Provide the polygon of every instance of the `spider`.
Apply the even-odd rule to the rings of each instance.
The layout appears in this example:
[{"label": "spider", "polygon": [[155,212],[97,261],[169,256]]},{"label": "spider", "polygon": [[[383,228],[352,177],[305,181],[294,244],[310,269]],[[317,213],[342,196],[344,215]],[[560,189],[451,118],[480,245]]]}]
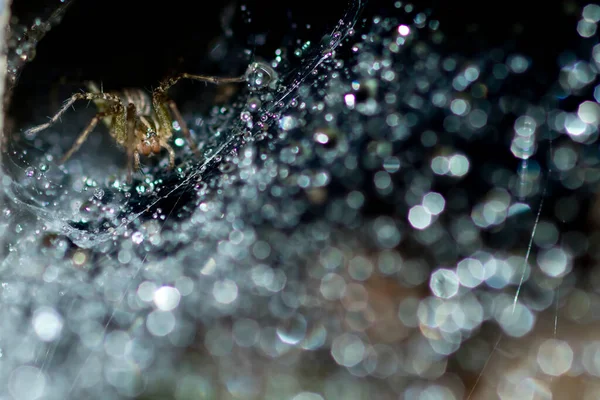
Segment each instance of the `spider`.
[{"label": "spider", "polygon": [[173,120],[177,121],[192,150],[197,154],[197,150],[187,126],[174,101],[168,97],[167,90],[182,79],[188,79],[217,84],[240,82],[247,81],[248,71],[244,76],[236,77],[218,77],[183,73],[161,81],[158,87],[152,91],[151,95],[145,91],[137,88],[125,89],[119,92],[105,92],[101,90],[92,81],[87,84],[88,92],[76,93],[71,96],[48,122],[26,130],[25,134],[33,134],[46,129],[58,121],[63,114],[78,100],[86,100],[94,102],[98,111],[71,147],[59,161],[59,165],[65,162],[81,147],[100,120],[108,127],[111,136],[118,144],[126,149],[128,174],[127,179],[130,183],[133,169],[139,169],[140,161],[140,154],[144,156],[151,156],[160,153],[163,148],[167,150],[169,157],[169,169],[174,168],[175,154],[173,148],[167,143],[172,135],[172,128]]}]

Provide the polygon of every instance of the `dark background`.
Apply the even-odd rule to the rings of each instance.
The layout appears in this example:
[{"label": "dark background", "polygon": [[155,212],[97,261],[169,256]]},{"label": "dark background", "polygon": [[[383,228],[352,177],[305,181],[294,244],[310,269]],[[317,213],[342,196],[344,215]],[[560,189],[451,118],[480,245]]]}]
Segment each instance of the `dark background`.
[{"label": "dark background", "polygon": [[[67,93],[81,87],[84,80],[101,81],[107,90],[125,87],[151,87],[166,75],[181,71],[236,75],[241,73],[248,57],[243,54],[243,49],[248,49],[256,56],[271,58],[276,47],[299,39],[317,41],[334,27],[348,5],[348,0],[306,1],[251,0],[237,2],[237,10],[244,4],[246,12],[236,12],[232,24],[233,35],[228,41],[227,56],[234,62],[218,64],[208,56],[214,40],[222,35],[221,17],[224,7],[232,3],[221,1],[205,1],[173,0],[152,3],[140,0],[75,0],[67,11],[62,23],[48,33],[38,46],[36,58],[24,68],[14,93],[9,114],[17,118],[28,118],[31,96],[49,93],[59,86]],[[560,50],[576,39],[575,24],[580,13],[581,1],[528,2],[524,1],[414,0],[414,13],[432,9],[432,18],[441,21],[441,29],[447,36],[446,49],[475,57],[480,50],[496,46],[522,51],[544,66],[550,79],[555,80],[557,69],[556,59]],[[47,15],[58,4],[57,0],[13,0],[13,15],[28,26],[34,17]],[[400,13],[394,6],[394,0],[370,0],[361,17],[369,19],[374,15],[387,16]],[[230,70],[223,71],[216,66],[228,65]]]}]

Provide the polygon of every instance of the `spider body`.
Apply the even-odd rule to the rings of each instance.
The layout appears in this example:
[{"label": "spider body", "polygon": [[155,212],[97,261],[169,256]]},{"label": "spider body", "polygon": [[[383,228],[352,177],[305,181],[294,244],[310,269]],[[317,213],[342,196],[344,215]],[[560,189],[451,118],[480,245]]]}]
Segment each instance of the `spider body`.
[{"label": "spider body", "polygon": [[[173,168],[175,155],[172,148],[168,143],[172,136],[172,127],[173,119],[163,103],[159,102],[156,111],[153,106],[151,95],[146,91],[136,88],[126,88],[119,92],[109,92],[109,94],[120,99],[120,105],[115,106],[108,103],[102,98],[97,98],[93,100],[99,113],[107,115],[102,117],[102,121],[117,144],[126,149],[133,147],[133,153],[135,168],[139,166],[141,156],[152,156],[160,153],[163,148],[169,152],[169,167]],[[91,82],[87,84],[90,93],[95,95],[102,94],[95,83]],[[159,121],[159,112],[164,118],[163,124]],[[131,128],[133,132],[132,137],[128,136]],[[122,107],[126,104],[127,108],[123,111]],[[195,150],[193,143],[189,145]],[[132,128],[128,125],[135,124]]]},{"label": "spider body", "polygon": [[88,92],[78,93],[71,96],[48,122],[29,129],[27,133],[36,133],[49,127],[60,119],[63,114],[78,100],[84,100],[93,101],[98,111],[70,149],[61,159],[59,163],[64,163],[75,152],[79,149],[100,121],[106,126],[115,142],[127,150],[128,162],[128,180],[131,180],[132,171],[139,168],[140,162],[140,156],[150,156],[161,153],[162,149],[166,149],[169,155],[169,168],[173,168],[175,161],[175,154],[173,149],[168,143],[172,136],[172,122],[177,121],[192,150],[197,153],[196,147],[191,137],[189,130],[174,101],[168,97],[167,90],[182,79],[190,79],[218,84],[225,83],[242,82],[246,80],[248,72],[244,76],[229,78],[224,78],[184,73],[162,81],[158,87],[153,90],[151,94],[137,88],[127,89],[117,92],[104,92],[93,83],[87,83]]}]

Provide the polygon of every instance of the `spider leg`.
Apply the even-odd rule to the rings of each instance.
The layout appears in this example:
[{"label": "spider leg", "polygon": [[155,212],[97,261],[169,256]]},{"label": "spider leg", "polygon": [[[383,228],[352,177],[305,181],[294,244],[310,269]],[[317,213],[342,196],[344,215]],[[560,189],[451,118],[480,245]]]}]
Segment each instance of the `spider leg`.
[{"label": "spider leg", "polygon": [[152,103],[158,123],[157,129],[159,132],[160,141],[161,145],[167,141],[171,136],[172,128],[172,121],[170,117],[169,112],[166,106],[168,102],[167,97],[165,93],[161,91],[155,90],[152,94]]},{"label": "spider leg", "polygon": [[140,156],[138,151],[136,149],[134,152],[134,167],[136,171],[140,168]]},{"label": "spider leg", "polygon": [[36,126],[25,131],[27,135],[36,133],[45,129],[46,129],[58,121],[63,114],[78,100],[103,100],[111,102],[120,103],[120,99],[116,96],[108,93],[76,93],[71,96],[63,105],[55,115],[46,123]]},{"label": "spider leg", "polygon": [[246,81],[246,75],[241,76],[237,77],[219,77],[204,75],[195,75],[187,73],[182,73],[170,78],[168,78],[162,81],[158,88],[154,90],[160,92],[165,92],[171,87],[176,84],[179,80],[184,79],[188,79],[206,82],[216,84],[242,82]]},{"label": "spider leg", "polygon": [[59,164],[62,164],[68,160],[72,155],[72,154],[78,150],[101,119],[116,113],[117,111],[113,110],[109,112],[100,112],[95,115],[92,119],[88,125],[80,135],[72,146],[59,161]]},{"label": "spider leg", "polygon": [[[134,141],[135,137],[136,119],[136,109],[135,104],[129,103],[127,107],[126,117],[127,143],[126,141],[127,157],[127,168],[128,172],[127,177],[127,182],[131,183],[134,166],[134,154],[137,154]],[[137,161],[136,166],[139,166],[139,153],[137,156]]]},{"label": "spider leg", "polygon": [[168,151],[169,155],[169,164],[168,168],[169,170],[173,169],[173,168],[175,164],[175,153],[173,149],[169,144],[164,141],[161,140],[160,143],[161,147],[165,148]]},{"label": "spider leg", "polygon": [[188,127],[179,110],[175,102],[171,99],[166,99],[168,107],[178,123],[187,141],[189,146],[196,155],[200,154],[199,153],[196,143],[193,140]]}]

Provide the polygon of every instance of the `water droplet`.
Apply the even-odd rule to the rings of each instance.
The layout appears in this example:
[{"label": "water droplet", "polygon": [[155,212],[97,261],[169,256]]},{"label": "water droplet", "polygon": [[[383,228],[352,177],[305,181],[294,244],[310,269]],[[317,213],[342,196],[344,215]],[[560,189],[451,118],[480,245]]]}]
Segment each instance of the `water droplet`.
[{"label": "water droplet", "polygon": [[97,182],[94,179],[90,178],[84,178],[85,185],[88,187],[95,187],[97,186]]},{"label": "water droplet", "polygon": [[144,240],[144,236],[141,232],[137,231],[139,232],[135,232],[132,236],[132,241],[137,244],[139,244]]},{"label": "water droplet", "polygon": [[260,62],[255,62],[250,65],[246,74],[248,83],[249,83],[251,89],[255,90],[262,89],[268,86],[273,86],[278,79],[278,75],[272,67],[266,63]]},{"label": "water droplet", "polygon": [[245,122],[250,121],[252,120],[252,116],[250,112],[246,111],[242,111],[240,114],[240,119]]},{"label": "water droplet", "polygon": [[437,296],[441,298],[447,299],[455,296],[458,292],[460,286],[459,281],[457,274],[453,271],[448,269],[439,269],[431,275],[430,282],[430,287],[433,293]]},{"label": "water droplet", "polygon": [[330,139],[326,132],[328,131],[317,131],[313,136],[314,140],[318,143],[321,144],[325,144],[329,143],[329,139]]},{"label": "water droplet", "polygon": [[103,198],[105,193],[103,189],[98,188],[94,190],[94,197],[100,200]]},{"label": "water droplet", "polygon": [[279,338],[282,342],[293,345],[297,344],[304,339],[307,331],[307,322],[304,316],[300,315],[295,315],[292,319],[283,322],[278,326],[276,331]]},{"label": "water droplet", "polygon": [[255,97],[251,97],[253,98],[248,99],[247,107],[250,112],[255,112],[261,107],[262,103],[259,98]]}]

